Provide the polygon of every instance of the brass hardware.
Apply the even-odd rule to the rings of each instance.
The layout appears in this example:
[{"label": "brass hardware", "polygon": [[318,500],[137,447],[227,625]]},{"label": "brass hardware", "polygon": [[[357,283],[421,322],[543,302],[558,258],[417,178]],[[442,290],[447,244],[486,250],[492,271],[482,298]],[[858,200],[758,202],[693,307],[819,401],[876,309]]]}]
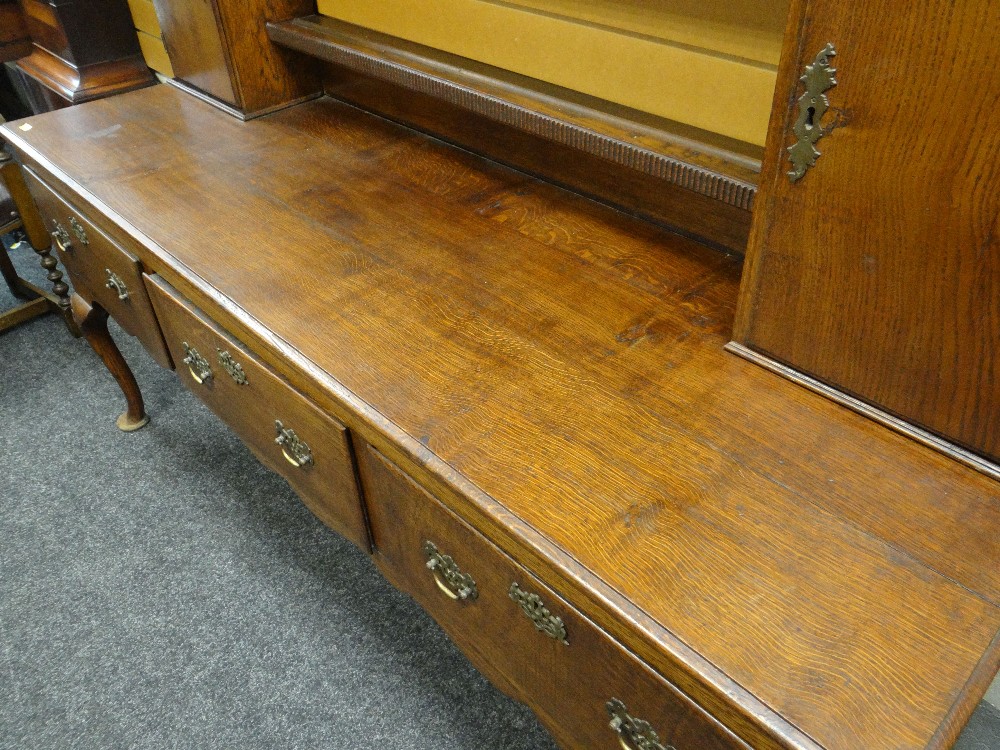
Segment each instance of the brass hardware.
[{"label": "brass hardware", "polygon": [[69,218],[70,228],[79,241],[84,245],[89,245],[89,241],[86,232],[84,228],[75,217],[71,216]]},{"label": "brass hardware", "polygon": [[281,446],[284,458],[293,466],[301,468],[313,464],[313,457],[310,447],[298,437],[294,430],[285,428],[280,420],[276,420],[275,424],[277,435],[275,443]]},{"label": "brass hardware", "polygon": [[787,173],[793,183],[803,177],[808,169],[814,165],[821,154],[814,146],[827,132],[821,125],[821,120],[830,106],[825,92],[837,84],[835,77],[836,69],[830,67],[830,59],[837,54],[832,43],[828,43],[817,55],[813,63],[806,66],[800,80],[805,86],[805,91],[798,100],[799,114],[793,129],[797,139],[796,143],[788,148],[790,160],[795,168]]},{"label": "brass hardware", "polygon": [[53,219],[54,230],[51,234],[55,242],[58,249],[63,252],[69,252],[73,250],[73,246],[69,234],[63,225],[58,221]]},{"label": "brass hardware", "polygon": [[538,630],[553,639],[569,645],[566,629],[562,619],[552,614],[544,605],[540,597],[536,594],[525,591],[516,582],[511,584],[509,592],[509,597],[518,604],[523,612],[532,622]]},{"label": "brass hardware", "polygon": [[613,698],[607,702],[606,706],[610,719],[609,727],[619,736],[619,741],[623,750],[676,750],[672,745],[663,746],[660,742],[659,737],[648,722],[633,717],[628,714],[624,703],[616,698]]},{"label": "brass hardware", "polygon": [[218,360],[221,365],[237,384],[242,385],[248,384],[248,380],[242,367],[232,356],[228,351],[217,349]]},{"label": "brass hardware", "polygon": [[123,280],[115,273],[109,269],[105,269],[107,279],[105,285],[105,287],[116,292],[120,301],[128,301],[129,295],[127,287]]},{"label": "brass hardware", "polygon": [[475,600],[478,596],[478,590],[475,582],[471,576],[461,571],[455,562],[450,556],[441,554],[433,543],[426,540],[423,545],[423,550],[427,560],[427,568],[431,570],[436,584],[443,593],[453,600]]},{"label": "brass hardware", "polygon": [[192,377],[197,383],[202,384],[212,379],[213,373],[209,362],[195,349],[189,346],[187,342],[181,342],[185,355],[181,362],[187,365],[190,373]]}]

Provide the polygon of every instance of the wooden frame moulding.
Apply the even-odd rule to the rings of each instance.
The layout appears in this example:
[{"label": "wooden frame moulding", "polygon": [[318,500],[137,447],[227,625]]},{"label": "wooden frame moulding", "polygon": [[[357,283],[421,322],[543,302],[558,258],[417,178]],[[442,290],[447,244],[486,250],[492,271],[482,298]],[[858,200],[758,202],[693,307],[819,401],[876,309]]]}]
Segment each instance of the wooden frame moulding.
[{"label": "wooden frame moulding", "polygon": [[759,154],[748,152],[745,145],[689,127],[335,19],[314,15],[266,25],[273,42],[326,62],[325,89],[328,94],[659,223],[724,250],[742,254],[746,244],[760,167]]}]

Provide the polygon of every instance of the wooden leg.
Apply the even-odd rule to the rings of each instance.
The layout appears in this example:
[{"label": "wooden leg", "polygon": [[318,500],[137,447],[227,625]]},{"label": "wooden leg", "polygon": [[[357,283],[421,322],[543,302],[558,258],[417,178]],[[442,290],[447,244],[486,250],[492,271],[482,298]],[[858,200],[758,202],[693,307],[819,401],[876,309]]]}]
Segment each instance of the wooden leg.
[{"label": "wooden leg", "polygon": [[54,301],[73,335],[80,335],[70,311],[69,287],[63,280],[63,273],[58,267],[57,259],[51,255],[51,238],[47,230],[30,193],[19,165],[7,154],[0,150],[0,174],[13,200],[29,242],[40,258],[41,266],[46,270],[48,279],[52,287],[52,294],[44,295]]},{"label": "wooden leg", "polygon": [[146,425],[149,419],[145,412],[141,392],[131,370],[111,336],[107,328],[108,314],[100,305],[92,305],[74,292],[71,297],[71,306],[73,318],[92,349],[97,353],[116,380],[126,398],[127,410],[117,418],[116,423],[120,430],[129,432],[137,430]]},{"label": "wooden leg", "polygon": [[51,255],[49,247],[41,249],[34,247],[35,251],[41,258],[41,265],[47,272],[47,278],[51,284],[52,292],[44,294],[46,298],[55,303],[55,308],[61,315],[71,334],[76,338],[82,334],[70,304],[70,292],[69,287],[63,280],[63,273],[59,270],[56,258]]},{"label": "wooden leg", "polygon": [[35,252],[40,256],[40,264],[47,272],[47,278],[51,283],[53,295],[55,296],[58,307],[64,311],[68,311],[70,307],[69,287],[63,280],[63,273],[58,267],[57,259],[51,255],[51,247],[46,247],[41,249],[34,247]]},{"label": "wooden leg", "polygon": [[[0,248],[0,271],[11,293],[15,296],[21,299],[31,299],[32,295],[23,286],[20,279],[17,274],[6,248]],[[7,233],[8,226],[0,226],[0,236]],[[19,226],[19,222],[11,222],[15,228]]]}]

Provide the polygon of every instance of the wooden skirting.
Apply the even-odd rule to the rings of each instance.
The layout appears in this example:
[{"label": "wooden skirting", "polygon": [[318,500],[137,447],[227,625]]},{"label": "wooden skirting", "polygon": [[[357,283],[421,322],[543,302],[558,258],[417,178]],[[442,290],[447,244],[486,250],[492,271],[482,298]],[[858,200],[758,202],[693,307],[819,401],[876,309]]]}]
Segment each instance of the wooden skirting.
[{"label": "wooden skirting", "polygon": [[726,350],[800,385],[904,435],[911,438],[995,479],[1000,480],[1000,466],[969,450],[908,422],[873,405],[822,382],[738,342],[731,342],[726,345]]}]

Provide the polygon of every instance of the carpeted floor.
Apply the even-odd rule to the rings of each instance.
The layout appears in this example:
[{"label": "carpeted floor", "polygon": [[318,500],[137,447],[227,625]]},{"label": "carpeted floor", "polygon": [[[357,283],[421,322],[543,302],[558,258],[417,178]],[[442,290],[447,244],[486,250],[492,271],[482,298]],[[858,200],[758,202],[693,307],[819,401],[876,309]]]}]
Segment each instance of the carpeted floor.
[{"label": "carpeted floor", "polygon": [[[115,384],[83,341],[71,339],[59,320],[49,315],[0,337],[0,748],[40,750],[58,748],[284,748],[448,750],[552,750],[553,743],[528,710],[501,695],[471,667],[422,610],[383,580],[366,556],[320,525],[280,479],[263,469],[237,439],[168,373],[158,368],[133,339],[115,332],[144,392],[153,422],[146,429],[126,436],[112,424],[124,404]],[[957,746],[961,750],[1000,750],[1000,712],[984,702]],[[15,251],[15,262],[35,281],[42,279],[29,249]],[[0,283],[0,311],[15,304]]]}]

